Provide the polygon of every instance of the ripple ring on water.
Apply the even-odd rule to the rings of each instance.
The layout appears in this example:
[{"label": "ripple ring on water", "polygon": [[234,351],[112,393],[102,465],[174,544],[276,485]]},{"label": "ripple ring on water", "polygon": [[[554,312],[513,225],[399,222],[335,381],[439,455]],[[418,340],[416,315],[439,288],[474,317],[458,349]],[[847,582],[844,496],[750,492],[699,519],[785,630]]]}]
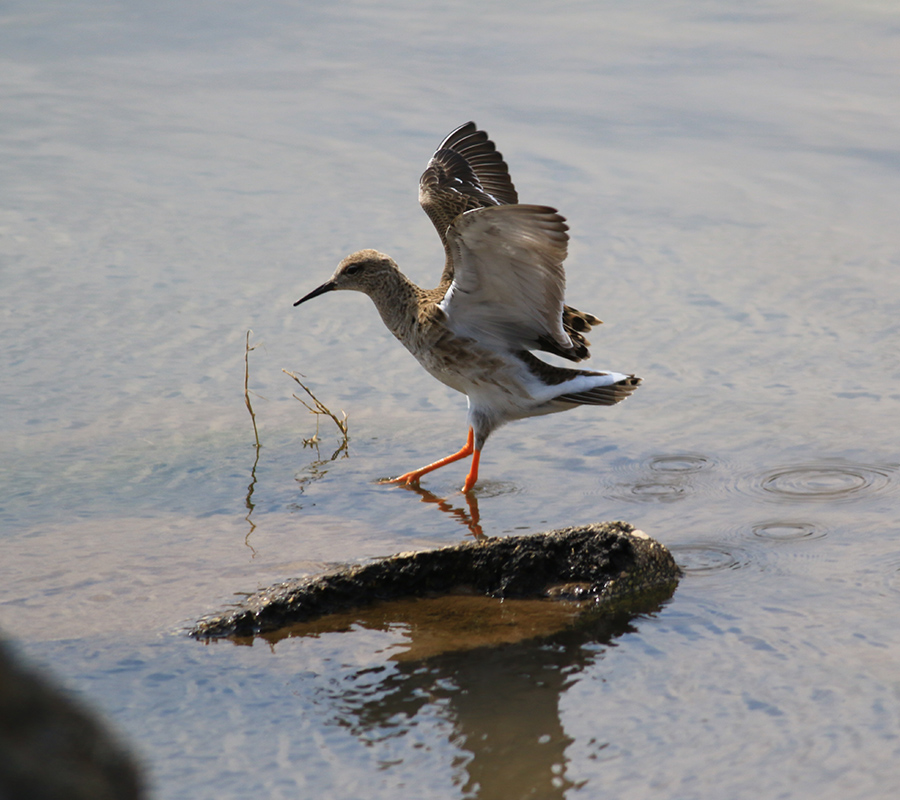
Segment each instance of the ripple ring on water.
[{"label": "ripple ring on water", "polygon": [[769,499],[797,501],[837,501],[854,499],[859,496],[882,491],[892,483],[894,477],[887,469],[858,464],[815,463],[780,467],[758,476],[753,486]]},{"label": "ripple ring on water", "polygon": [[753,534],[760,538],[772,541],[792,541],[804,539],[817,539],[826,536],[825,532],[812,523],[793,521],[774,520],[754,525],[752,529]]},{"label": "ripple ring on water", "polygon": [[648,460],[648,468],[655,472],[682,474],[697,472],[709,468],[713,465],[713,461],[706,456],[694,453],[674,454],[655,456]]},{"label": "ripple ring on water", "polygon": [[685,487],[678,484],[659,482],[641,482],[633,485],[629,491],[633,499],[644,502],[672,502],[681,499],[685,492]]},{"label": "ripple ring on water", "polygon": [[679,566],[686,574],[705,575],[725,570],[733,570],[745,567],[748,562],[748,558],[740,549],[717,543],[699,543],[688,545],[671,545],[669,548]]}]

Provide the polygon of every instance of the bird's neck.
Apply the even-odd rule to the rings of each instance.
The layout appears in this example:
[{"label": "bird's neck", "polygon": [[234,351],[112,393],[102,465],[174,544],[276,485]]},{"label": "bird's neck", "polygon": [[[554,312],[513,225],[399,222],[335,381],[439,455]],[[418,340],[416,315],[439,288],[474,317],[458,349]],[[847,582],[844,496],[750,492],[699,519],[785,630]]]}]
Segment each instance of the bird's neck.
[{"label": "bird's neck", "polygon": [[420,301],[426,293],[400,272],[391,273],[390,279],[369,294],[388,329],[401,341],[407,344],[414,332],[416,326],[420,308]]}]

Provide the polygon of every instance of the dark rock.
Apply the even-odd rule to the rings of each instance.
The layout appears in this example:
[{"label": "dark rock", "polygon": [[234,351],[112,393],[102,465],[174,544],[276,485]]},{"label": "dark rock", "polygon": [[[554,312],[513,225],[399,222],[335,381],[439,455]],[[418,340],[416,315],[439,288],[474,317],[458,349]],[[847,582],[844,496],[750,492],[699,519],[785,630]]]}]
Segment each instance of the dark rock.
[{"label": "dark rock", "polygon": [[226,613],[201,619],[190,633],[197,638],[230,636],[241,637],[264,633],[329,614],[366,606],[379,601],[470,592],[501,598],[529,598],[544,597],[575,600],[597,606],[645,599],[650,595],[671,594],[681,574],[670,553],[663,546],[625,522],[612,522],[563,529],[540,534],[478,540],[428,551],[399,554],[359,566],[354,566],[306,579],[293,579],[260,591]]},{"label": "dark rock", "polygon": [[16,662],[6,646],[0,641],[0,799],[5,800],[136,800],[144,796],[138,770],[128,752],[92,713],[51,684],[49,680]]}]

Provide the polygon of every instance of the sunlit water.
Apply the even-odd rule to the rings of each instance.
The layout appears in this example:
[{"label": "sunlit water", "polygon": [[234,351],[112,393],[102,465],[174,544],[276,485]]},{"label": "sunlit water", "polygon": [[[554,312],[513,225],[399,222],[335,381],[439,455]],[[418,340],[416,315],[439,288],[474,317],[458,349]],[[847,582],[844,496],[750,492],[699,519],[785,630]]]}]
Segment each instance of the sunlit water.
[{"label": "sunlit water", "polygon": [[[441,9],[418,3],[6,3],[0,13],[0,272],[3,303],[0,626],[23,654],[95,704],[136,748],[158,798],[894,797],[900,785],[900,388],[900,83],[900,12],[893,3],[459,3]],[[593,336],[594,366],[638,373],[646,382],[627,404],[514,423],[493,436],[484,453],[476,508],[457,493],[466,468],[453,466],[428,477],[419,493],[376,483],[459,448],[464,438],[464,400],[429,378],[386,332],[366,297],[329,295],[295,310],[290,304],[323,281],[346,252],[368,246],[388,252],[422,285],[435,281],[442,260],[438,240],[416,201],[416,181],[439,138],[469,118],[486,128],[505,155],[523,201],[556,205],[571,223],[568,300],[606,320]],[[629,620],[593,621],[481,648],[477,624],[450,635],[450,647],[413,612],[363,618],[270,640],[202,645],[183,635],[188,623],[263,585],[344,563],[470,537],[477,519],[491,537],[606,519],[627,519],[670,547],[686,573],[674,596],[659,610]],[[319,449],[304,446],[317,427],[283,368],[299,373],[326,405],[349,416],[348,450],[329,419],[318,420]],[[250,383],[262,446],[257,455],[243,393],[245,335],[251,328]],[[521,628],[523,618],[501,608],[500,627]]]}]

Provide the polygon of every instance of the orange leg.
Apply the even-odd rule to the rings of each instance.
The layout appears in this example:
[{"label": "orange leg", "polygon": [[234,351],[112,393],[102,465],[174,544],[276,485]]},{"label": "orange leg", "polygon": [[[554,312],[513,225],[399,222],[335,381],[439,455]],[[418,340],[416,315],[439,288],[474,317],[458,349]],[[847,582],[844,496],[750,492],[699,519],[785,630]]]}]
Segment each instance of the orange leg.
[{"label": "orange leg", "polygon": [[471,491],[478,479],[478,471],[481,451],[474,448],[472,458],[471,467],[461,491],[464,493]]},{"label": "orange leg", "polygon": [[462,491],[467,492],[474,486],[477,479],[480,451],[474,449],[474,432],[471,427],[468,432],[467,441],[463,448],[456,453],[441,459],[422,468],[408,472],[396,478],[384,481],[390,483],[416,484],[422,476],[430,472],[473,454],[472,466]]}]

